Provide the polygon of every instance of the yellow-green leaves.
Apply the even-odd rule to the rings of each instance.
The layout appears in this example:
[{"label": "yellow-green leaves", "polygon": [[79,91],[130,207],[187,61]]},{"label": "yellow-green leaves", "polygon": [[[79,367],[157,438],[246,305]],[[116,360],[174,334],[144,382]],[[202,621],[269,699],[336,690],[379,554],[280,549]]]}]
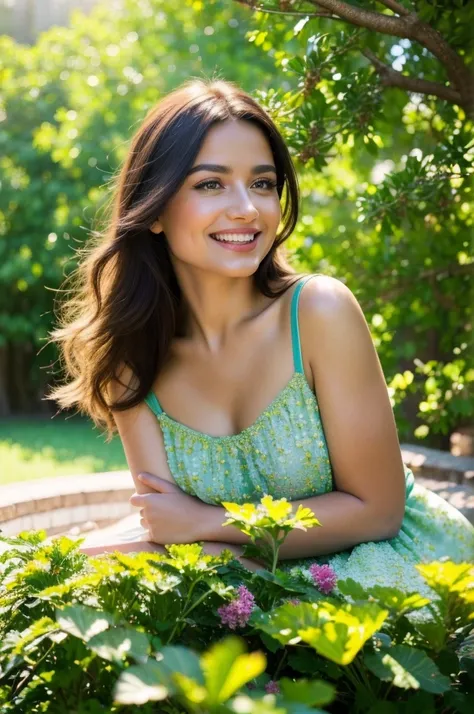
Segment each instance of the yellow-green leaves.
[{"label": "yellow-green leaves", "polygon": [[312,527],[321,525],[309,508],[304,507],[300,504],[293,514],[293,505],[284,498],[275,501],[271,495],[264,495],[259,504],[247,503],[241,505],[230,502],[222,502],[228,518],[222,525],[233,525],[250,537],[253,543],[261,539],[261,556],[273,573],[275,573],[278,557],[279,548],[290,531],[294,529],[306,530]]},{"label": "yellow-green leaves", "polygon": [[163,699],[170,694],[176,694],[190,706],[201,705],[201,710],[213,711],[229,699],[248,682],[264,672],[267,660],[261,651],[246,653],[243,641],[235,636],[231,636],[214,645],[198,659],[195,653],[183,647],[165,647],[158,662],[150,660],[144,665],[128,668],[119,678],[115,691],[115,698],[118,703],[127,704],[141,704],[147,701]]},{"label": "yellow-green leaves", "polygon": [[342,604],[326,601],[321,601],[314,603],[301,603],[297,605],[286,604],[269,613],[262,614],[255,623],[256,628],[262,630],[284,644],[296,644],[304,642],[312,647],[321,655],[338,664],[345,665],[352,661],[368,639],[379,629],[388,615],[388,611],[384,610],[374,603],[367,603],[352,605],[348,603]]},{"label": "yellow-green leaves", "polygon": [[446,562],[434,562],[427,564],[421,564],[416,566],[431,587],[441,598],[440,608],[445,620],[446,624],[455,624],[457,619],[465,620],[474,620],[474,566],[469,563],[456,563],[448,561]]},{"label": "yellow-green leaves", "polygon": [[261,500],[260,504],[247,503],[240,505],[229,502],[221,502],[226,509],[229,520],[224,525],[232,524],[238,527],[245,526],[247,530],[254,528],[262,528],[273,529],[278,527],[282,530],[295,528],[306,529],[320,524],[310,509],[299,505],[296,513],[292,513],[293,509],[292,504],[285,498],[274,501],[272,496],[266,494]]},{"label": "yellow-green leaves", "polygon": [[246,683],[265,671],[266,659],[263,653],[258,651],[246,655],[242,639],[232,636],[217,644],[207,653],[202,658],[201,662],[205,678],[207,693],[207,702],[212,706],[224,702]]}]

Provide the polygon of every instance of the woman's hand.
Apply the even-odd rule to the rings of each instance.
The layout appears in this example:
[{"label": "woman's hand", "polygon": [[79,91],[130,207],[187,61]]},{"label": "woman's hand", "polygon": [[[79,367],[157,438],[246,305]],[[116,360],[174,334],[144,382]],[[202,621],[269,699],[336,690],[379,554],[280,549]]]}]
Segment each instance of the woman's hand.
[{"label": "woman's hand", "polygon": [[200,525],[206,517],[207,505],[199,499],[185,493],[176,485],[166,480],[151,474],[143,472],[138,475],[140,482],[150,488],[151,492],[139,494],[135,492],[130,499],[131,504],[140,508],[141,524],[148,532],[150,540],[160,545],[189,543],[200,540]]}]

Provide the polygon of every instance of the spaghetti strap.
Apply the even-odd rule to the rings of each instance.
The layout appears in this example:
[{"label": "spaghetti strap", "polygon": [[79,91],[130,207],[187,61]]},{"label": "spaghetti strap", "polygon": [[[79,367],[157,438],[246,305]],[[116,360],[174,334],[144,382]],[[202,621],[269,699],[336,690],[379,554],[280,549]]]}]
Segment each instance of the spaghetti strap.
[{"label": "spaghetti strap", "polygon": [[300,293],[303,287],[315,275],[309,275],[302,279],[297,285],[292,296],[291,307],[291,330],[293,354],[294,366],[295,372],[304,373],[302,358],[298,320],[298,306]]},{"label": "spaghetti strap", "polygon": [[[314,276],[313,274],[303,278],[297,285],[292,296],[291,305],[291,332],[294,367],[296,372],[304,373],[300,340],[298,321],[298,310],[299,296],[304,284]],[[144,400],[156,416],[162,414],[163,410],[154,392],[151,390]]]},{"label": "spaghetti strap", "polygon": [[160,414],[164,412],[156,396],[153,391],[150,391],[148,395],[144,398],[145,403],[149,406],[153,413],[158,416]]}]

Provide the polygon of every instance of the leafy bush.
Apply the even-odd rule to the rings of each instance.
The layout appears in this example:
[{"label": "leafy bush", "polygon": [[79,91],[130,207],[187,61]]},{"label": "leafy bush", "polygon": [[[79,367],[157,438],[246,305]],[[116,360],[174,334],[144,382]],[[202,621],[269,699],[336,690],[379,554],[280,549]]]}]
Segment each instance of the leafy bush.
[{"label": "leafy bush", "polygon": [[131,712],[294,714],[318,711],[382,714],[418,712],[469,712],[474,701],[474,569],[468,564],[440,562],[417,566],[433,592],[433,599],[376,585],[369,594],[352,580],[336,581],[328,565],[313,565],[308,569],[279,570],[274,556],[287,534],[293,527],[306,528],[318,524],[307,508],[290,516],[291,504],[265,497],[260,504],[227,504],[229,523],[250,534],[255,546],[265,542],[262,559],[271,566],[251,573],[225,549],[219,556],[204,555],[201,543],[166,546],[167,553],[112,554],[91,559],[79,552],[80,542],[64,537],[47,539],[45,532],[25,532],[14,538],[1,537],[5,549],[0,556],[0,711],[4,714]]}]

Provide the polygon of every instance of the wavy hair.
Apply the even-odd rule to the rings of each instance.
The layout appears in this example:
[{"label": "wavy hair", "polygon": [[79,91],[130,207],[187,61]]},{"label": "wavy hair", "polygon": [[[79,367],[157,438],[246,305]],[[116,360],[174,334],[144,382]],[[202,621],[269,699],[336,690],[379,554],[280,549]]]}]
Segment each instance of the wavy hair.
[{"label": "wavy hair", "polygon": [[[248,121],[258,126],[268,140],[277,169],[277,190],[280,201],[286,186],[280,232],[253,277],[257,288],[267,297],[278,297],[296,280],[296,274],[288,262],[283,243],[292,233],[298,220],[299,192],[297,177],[287,146],[269,115],[254,99],[232,82],[219,79],[191,79],[161,99],[149,113],[133,137],[127,156],[115,180],[114,193],[104,231],[94,231],[85,246],[80,249],[78,265],[65,282],[72,281],[71,294],[58,308],[58,326],[50,332],[50,341],[57,343],[60,363],[66,375],[66,382],[53,387],[45,398],[56,401],[61,408],[77,407],[80,412],[89,416],[98,427],[105,427],[108,443],[117,430],[112,413],[134,407],[144,400],[168,357],[171,341],[178,334],[182,314],[181,291],[171,262],[166,240],[152,233],[149,228],[184,181],[210,128],[231,118]],[[107,388],[113,379],[128,388],[126,399],[109,400]],[[124,366],[132,371],[131,384],[124,385],[119,379]]]}]

